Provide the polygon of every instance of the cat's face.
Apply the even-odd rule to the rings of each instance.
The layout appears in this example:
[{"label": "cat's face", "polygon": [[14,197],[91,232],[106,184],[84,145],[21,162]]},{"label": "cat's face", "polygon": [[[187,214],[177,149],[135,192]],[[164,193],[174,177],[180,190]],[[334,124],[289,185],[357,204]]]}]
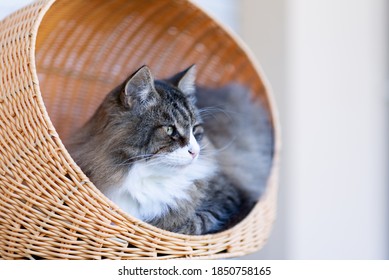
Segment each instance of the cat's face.
[{"label": "cat's face", "polygon": [[154,81],[147,67],[143,67],[139,70],[128,80],[120,97],[122,108],[120,130],[121,148],[122,156],[132,162],[140,160],[151,161],[160,165],[172,168],[182,168],[190,165],[198,159],[201,149],[201,142],[204,132],[198,110],[194,104],[194,69],[191,68],[177,75],[169,81]]},{"label": "cat's face", "polygon": [[159,95],[158,101],[142,111],[141,116],[138,120],[139,132],[149,136],[143,139],[143,154],[153,155],[150,158],[163,165],[180,168],[189,165],[199,157],[201,140],[204,132],[201,123],[201,119],[197,109],[189,98],[188,98],[178,89],[174,88],[163,82],[155,82],[155,93]]}]

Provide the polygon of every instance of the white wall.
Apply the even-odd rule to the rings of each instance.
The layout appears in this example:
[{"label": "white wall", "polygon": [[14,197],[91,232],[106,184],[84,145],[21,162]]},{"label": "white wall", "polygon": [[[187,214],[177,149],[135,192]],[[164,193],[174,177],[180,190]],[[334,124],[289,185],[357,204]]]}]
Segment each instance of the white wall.
[{"label": "white wall", "polygon": [[194,3],[201,8],[206,12],[230,28],[233,32],[238,33],[240,28],[239,15],[238,9],[239,5],[238,0],[188,0]]},{"label": "white wall", "polygon": [[11,0],[13,1],[5,0],[0,0],[0,20],[4,18],[7,15],[29,3],[33,2],[33,0]]},{"label": "white wall", "polygon": [[283,150],[279,212],[279,218],[269,244],[256,256],[264,258],[317,259],[377,259],[388,258],[388,183],[386,174],[388,169],[387,129],[388,125],[387,80],[389,76],[387,65],[388,43],[388,31],[387,26],[388,8],[385,0],[279,0],[275,1],[259,0],[244,0],[242,14],[243,29],[242,33],[246,42],[250,45],[259,59],[273,86],[280,111],[283,134]]},{"label": "white wall", "polygon": [[288,176],[290,183],[288,194],[290,201],[288,215],[288,258],[328,258],[371,259],[388,257],[388,233],[387,229],[388,213],[387,207],[388,197],[386,177],[387,165],[386,105],[385,98],[387,77],[387,31],[386,24],[387,8],[384,0],[318,0],[314,1],[302,0],[288,1],[289,19],[287,26],[288,55],[287,68],[288,78],[287,100],[290,111],[288,122],[289,138],[286,144],[291,145],[288,161]]}]

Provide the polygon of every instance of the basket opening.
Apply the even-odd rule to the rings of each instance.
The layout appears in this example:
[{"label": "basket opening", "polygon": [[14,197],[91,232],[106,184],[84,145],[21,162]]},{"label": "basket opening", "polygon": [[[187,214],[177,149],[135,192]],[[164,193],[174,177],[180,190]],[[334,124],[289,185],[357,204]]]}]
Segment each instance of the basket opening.
[{"label": "basket opening", "polygon": [[75,0],[70,2],[66,1],[56,1],[47,12],[40,25],[36,45],[36,66],[43,100],[52,123],[65,145],[70,135],[85,123],[95,111],[107,93],[141,65],[148,64],[157,78],[165,78],[195,63],[199,72],[197,83],[202,86],[211,87],[219,87],[229,83],[238,83],[250,88],[256,98],[260,99],[270,112],[270,107],[266,89],[249,57],[229,34],[216,24],[206,15],[189,2],[179,1],[129,1],[123,0],[105,1],[101,0],[89,1]]}]

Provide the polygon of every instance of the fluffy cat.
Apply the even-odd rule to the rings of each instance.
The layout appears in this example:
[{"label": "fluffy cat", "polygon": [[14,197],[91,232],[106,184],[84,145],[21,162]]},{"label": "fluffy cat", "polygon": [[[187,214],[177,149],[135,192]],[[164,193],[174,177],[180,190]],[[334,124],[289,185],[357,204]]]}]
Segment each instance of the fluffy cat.
[{"label": "fluffy cat", "polygon": [[[163,229],[179,233],[196,235],[213,233],[226,229],[235,224],[249,212],[260,194],[261,186],[265,186],[267,173],[270,168],[272,146],[267,143],[257,151],[256,143],[252,149],[247,149],[246,144],[251,145],[250,141],[232,141],[228,147],[224,147],[223,138],[231,138],[230,133],[214,137],[214,142],[208,137],[210,133],[219,133],[223,124],[213,124],[211,116],[208,127],[203,123],[201,112],[211,112],[207,110],[201,110],[196,107],[195,67],[191,67],[167,80],[155,80],[147,66],[143,66],[124,82],[109,93],[90,120],[73,136],[68,148],[73,158],[95,185],[109,198],[131,215]],[[258,156],[265,149],[267,163],[263,165],[263,174],[255,175],[262,166],[257,166],[244,170],[251,162],[247,163],[247,154],[255,151]],[[222,108],[211,113],[214,117],[223,111],[228,113],[228,102],[221,102]],[[200,96],[211,95],[204,89],[197,92],[197,98],[204,100]],[[258,132],[249,120],[249,135]],[[229,97],[237,88],[232,87],[225,90]],[[257,186],[256,190],[245,188],[251,183]],[[203,108],[209,106],[207,102],[198,102]],[[243,125],[238,121],[232,121],[231,125]],[[248,171],[252,174],[248,176],[239,173]],[[236,164],[231,161],[231,156],[237,158]],[[243,137],[249,139],[248,135],[237,135],[237,138]],[[239,90],[243,95],[248,96],[247,92]],[[266,131],[269,139],[272,132]],[[246,96],[248,106],[252,107]]]}]

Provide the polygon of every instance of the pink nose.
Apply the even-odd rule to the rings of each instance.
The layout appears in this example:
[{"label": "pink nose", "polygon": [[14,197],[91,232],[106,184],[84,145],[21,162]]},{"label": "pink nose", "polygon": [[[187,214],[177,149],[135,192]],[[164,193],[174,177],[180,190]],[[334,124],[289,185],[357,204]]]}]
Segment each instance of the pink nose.
[{"label": "pink nose", "polygon": [[190,149],[188,150],[189,154],[193,157],[191,158],[195,158],[198,154],[197,152],[192,149]]}]

